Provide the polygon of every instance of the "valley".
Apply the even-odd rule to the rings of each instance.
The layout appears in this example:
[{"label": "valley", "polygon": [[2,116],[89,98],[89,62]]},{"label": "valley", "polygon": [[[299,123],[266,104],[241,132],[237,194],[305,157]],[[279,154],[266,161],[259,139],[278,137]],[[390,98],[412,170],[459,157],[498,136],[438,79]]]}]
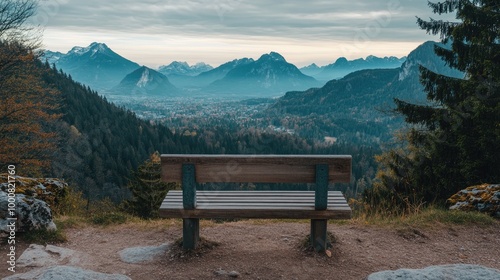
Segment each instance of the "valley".
[{"label": "valley", "polygon": [[[357,197],[365,189],[371,187],[377,170],[377,165],[374,156],[395,144],[393,134],[405,127],[403,118],[392,113],[395,98],[415,102],[426,103],[425,95],[419,80],[419,66],[423,65],[433,71],[460,78],[461,73],[449,69],[434,52],[435,41],[424,43],[401,60],[394,57],[377,58],[372,56],[351,61],[341,57],[329,65],[298,68],[276,52],[270,52],[255,59],[246,57],[232,60],[215,67],[201,62],[191,66],[184,62],[176,62],[154,69],[134,63],[114,52],[103,43],[93,43],[87,47],[75,47],[66,54],[50,52],[45,53],[46,64],[86,87],[85,92],[92,91],[97,95],[85,101],[84,108],[93,108],[94,115],[81,116],[81,108],[76,107],[69,120],[79,131],[84,130],[94,138],[103,139],[104,146],[80,137],[74,141],[79,145],[92,146],[93,153],[91,157],[68,148],[74,157],[87,161],[92,170],[98,170],[104,165],[121,167],[113,177],[105,174],[89,179],[86,171],[76,177],[63,163],[60,168],[61,176],[73,177],[81,186],[95,180],[98,186],[105,184],[110,191],[101,193],[117,201],[127,194],[119,190],[123,185],[122,176],[133,169],[154,150],[164,153],[273,154],[349,154],[353,156],[353,174],[351,184],[335,186],[349,197]],[[105,115],[110,109],[104,104],[98,110],[93,103],[100,99],[126,111],[128,120],[123,119],[122,127],[107,128],[115,117]],[[124,136],[132,145],[126,148],[117,144]],[[76,106],[83,96],[73,95]],[[121,160],[126,160],[126,165],[117,164]],[[322,81],[326,77],[338,77]]]}]

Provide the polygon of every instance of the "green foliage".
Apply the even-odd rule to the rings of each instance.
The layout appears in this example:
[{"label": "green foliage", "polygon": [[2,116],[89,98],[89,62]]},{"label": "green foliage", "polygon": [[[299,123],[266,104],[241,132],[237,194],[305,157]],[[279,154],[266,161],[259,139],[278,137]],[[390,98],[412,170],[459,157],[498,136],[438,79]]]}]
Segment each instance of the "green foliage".
[{"label": "green foliage", "polygon": [[404,116],[411,128],[400,138],[406,142],[406,150],[392,150],[378,157],[383,169],[378,176],[378,186],[366,193],[364,197],[368,200],[387,192],[388,200],[395,202],[396,206],[405,207],[405,201],[415,204],[434,201],[442,203],[455,192],[468,186],[488,182],[500,182],[500,163],[498,159],[500,148],[500,43],[500,22],[498,18],[500,7],[495,1],[476,1],[460,0],[429,4],[435,13],[455,13],[459,22],[453,23],[434,20],[426,21],[418,19],[419,26],[427,32],[440,35],[444,44],[451,43],[451,50],[436,45],[435,51],[448,65],[465,73],[465,79],[452,78],[421,68],[421,81],[427,94],[430,105],[418,105],[396,99],[396,111]]},{"label": "green foliage", "polygon": [[27,243],[45,244],[55,244],[64,242],[68,241],[66,236],[60,228],[54,231],[43,229],[34,230],[20,234],[20,238]]},{"label": "green foliage", "polygon": [[158,211],[160,206],[168,191],[177,187],[175,183],[166,183],[161,181],[161,163],[159,154],[156,152],[139,167],[137,171],[133,173],[133,177],[127,186],[132,195],[132,198],[125,202],[124,209],[127,211],[142,218],[154,218],[158,217]]}]

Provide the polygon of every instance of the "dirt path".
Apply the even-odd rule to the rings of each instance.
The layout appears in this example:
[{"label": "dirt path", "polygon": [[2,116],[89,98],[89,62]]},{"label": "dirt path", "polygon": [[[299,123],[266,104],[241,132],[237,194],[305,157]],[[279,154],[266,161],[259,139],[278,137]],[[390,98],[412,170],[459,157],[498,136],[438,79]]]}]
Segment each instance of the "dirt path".
[{"label": "dirt path", "polygon": [[[329,225],[329,231],[336,235],[337,241],[333,246],[331,258],[303,251],[300,246],[309,229],[309,223],[294,223],[247,221],[216,224],[202,224],[201,235],[207,239],[220,243],[215,248],[208,250],[201,255],[181,258],[171,256],[171,253],[153,262],[145,264],[129,264],[121,262],[118,253],[121,249],[137,246],[159,245],[166,242],[172,242],[181,236],[181,228],[177,222],[170,226],[160,225],[140,228],[136,225],[122,225],[105,228],[93,227],[67,230],[68,241],[60,246],[86,253],[87,257],[81,263],[82,267],[101,272],[125,274],[134,279],[227,279],[228,276],[216,275],[216,270],[236,271],[240,274],[239,279],[362,279],[371,273],[382,270],[404,268],[421,268],[432,265],[458,263],[477,264],[500,269],[500,225],[483,228],[473,228],[439,225],[431,229],[408,229],[401,230],[371,226],[349,225]],[[2,253],[0,260],[4,268],[6,256]],[[6,275],[6,269],[1,269],[0,275]],[[0,252],[6,252],[6,248],[3,244]]]}]

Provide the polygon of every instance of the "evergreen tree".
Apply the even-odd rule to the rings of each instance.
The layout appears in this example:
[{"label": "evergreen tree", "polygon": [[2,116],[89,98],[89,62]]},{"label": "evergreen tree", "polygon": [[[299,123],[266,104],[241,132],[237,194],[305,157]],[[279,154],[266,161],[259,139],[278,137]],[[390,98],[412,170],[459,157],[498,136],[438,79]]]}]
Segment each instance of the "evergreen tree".
[{"label": "evergreen tree", "polygon": [[411,127],[404,138],[408,144],[406,149],[392,150],[380,156],[379,160],[385,168],[377,177],[382,180],[380,186],[393,191],[394,196],[404,203],[410,201],[414,203],[435,201],[441,202],[460,189],[475,184],[500,181],[500,53],[500,3],[496,0],[449,0],[442,2],[428,4],[435,14],[455,13],[457,22],[452,22],[432,19],[428,21],[418,18],[417,22],[420,28],[435,35],[439,34],[444,45],[452,45],[450,49],[436,46],[435,51],[449,66],[465,73],[464,79],[460,79],[444,76],[421,67],[421,81],[427,94],[428,105],[413,104],[396,99],[396,111],[404,116],[406,121]]},{"label": "evergreen tree", "polygon": [[134,172],[133,177],[128,184],[128,188],[132,194],[132,198],[125,203],[126,210],[142,218],[153,218],[158,217],[158,211],[162,202],[168,191],[176,187],[176,183],[166,183],[161,181],[161,164],[159,152],[155,152],[151,157],[138,167],[138,171]]}]

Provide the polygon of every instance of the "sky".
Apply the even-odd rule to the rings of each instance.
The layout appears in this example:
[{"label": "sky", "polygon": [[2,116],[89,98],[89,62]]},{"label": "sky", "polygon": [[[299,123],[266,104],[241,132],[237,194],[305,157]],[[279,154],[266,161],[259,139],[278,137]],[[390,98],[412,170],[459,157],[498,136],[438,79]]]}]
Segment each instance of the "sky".
[{"label": "sky", "polygon": [[403,57],[427,40],[439,40],[439,38],[427,34],[416,25],[416,16],[426,19],[430,17],[441,19],[439,15],[434,15],[424,0],[291,0],[281,1],[245,0],[88,0],[40,0],[38,14],[31,19],[31,23],[43,27],[43,48],[65,53],[75,46],[87,46],[93,42],[105,43],[117,53],[139,64],[154,68],[175,61],[186,61],[191,65],[202,61],[215,67],[233,59],[247,57],[257,59],[260,55],[274,51],[284,56],[287,61],[300,67],[315,63],[320,66],[332,63],[339,57],[354,59],[370,55]]}]

